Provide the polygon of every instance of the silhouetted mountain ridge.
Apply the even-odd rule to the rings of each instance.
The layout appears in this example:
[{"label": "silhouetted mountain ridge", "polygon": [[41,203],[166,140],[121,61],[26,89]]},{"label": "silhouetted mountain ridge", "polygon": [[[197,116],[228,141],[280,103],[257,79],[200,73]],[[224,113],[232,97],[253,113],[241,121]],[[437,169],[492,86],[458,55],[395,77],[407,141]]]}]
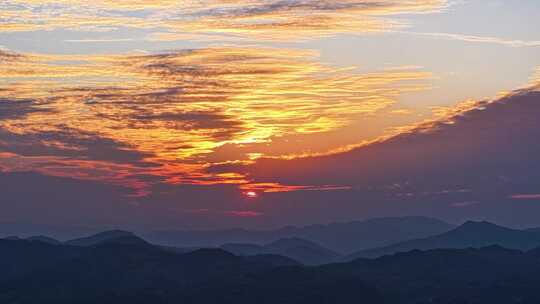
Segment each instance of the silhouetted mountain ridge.
[{"label": "silhouetted mountain ridge", "polygon": [[[247,257],[239,257],[220,249],[202,249],[183,254],[174,253],[155,246],[140,246],[131,244],[103,243],[93,246],[52,245],[46,243],[23,240],[0,240],[0,269],[6,270],[0,279],[0,303],[42,304],[57,303],[194,303],[310,303],[320,295],[328,297],[333,296],[339,300],[341,291],[356,294],[370,300],[380,297],[375,291],[355,282],[355,290],[334,285],[336,280],[342,276],[319,276],[314,278],[303,274],[304,270],[295,262],[287,258],[271,255]],[[275,281],[271,274],[273,270],[292,266],[294,279],[285,277]],[[270,278],[271,286],[260,283],[266,278]],[[333,286],[331,291],[323,291],[325,287]]]},{"label": "silhouetted mountain ridge", "polygon": [[79,238],[71,240],[65,242],[65,244],[75,246],[91,246],[96,245],[103,242],[109,242],[115,239],[120,240],[124,238],[129,238],[124,240],[130,239],[132,241],[137,237],[131,232],[120,230],[111,230],[102,232],[86,237]]},{"label": "silhouetted mountain ridge", "polygon": [[141,246],[150,245],[150,244],[141,238],[138,237],[134,235],[124,235],[126,236],[122,236],[107,238],[93,244],[91,246],[115,245],[134,245]]},{"label": "silhouetted mountain ridge", "polygon": [[32,241],[43,242],[45,243],[57,245],[61,244],[63,243],[53,238],[41,235],[38,236],[34,236],[26,238],[26,240]]},{"label": "silhouetted mountain ridge", "polygon": [[0,281],[0,303],[38,304],[97,303],[113,304],[154,303],[167,303],[208,304],[212,303],[237,304],[301,304],[324,303],[417,304],[426,303],[449,304],[461,303],[472,304],[481,303],[500,304],[517,303],[534,304],[540,302],[540,295],[537,291],[540,281],[540,257],[535,253],[539,249],[524,252],[495,245],[481,248],[418,250],[390,255],[375,259],[358,259],[348,263],[332,264],[315,267],[304,267],[287,258],[271,255],[242,257],[217,248],[197,250],[183,254],[167,251],[158,246],[107,242],[92,246],[55,245],[27,240],[0,240],[0,267],[3,271]]},{"label": "silhouetted mountain ridge", "polygon": [[380,290],[385,290],[388,303],[521,303],[537,303],[540,299],[540,295],[534,290],[540,279],[537,274],[540,269],[540,259],[522,251],[504,248],[500,246],[495,245],[481,248],[417,250],[385,256],[375,259],[357,259],[350,263],[321,266],[329,271],[341,273],[353,273],[358,276],[358,280],[364,280],[375,286]]},{"label": "silhouetted mountain ridge", "polygon": [[510,249],[529,250],[540,246],[540,233],[532,232],[528,230],[517,230],[504,227],[484,221],[480,222],[469,221],[450,231],[431,237],[407,241],[388,246],[361,251],[345,257],[346,260],[351,260],[357,258],[371,258],[401,252],[405,252],[417,249],[424,250],[443,248],[466,248],[470,247],[477,248],[493,245],[499,245]]},{"label": "silhouetted mountain ridge", "polygon": [[248,244],[225,244],[220,247],[237,255],[246,256],[266,254],[271,254],[284,256],[300,262],[306,265],[319,265],[334,262],[339,255],[335,252],[310,241],[298,238],[289,238],[285,239],[281,239],[264,245]]},{"label": "silhouetted mountain ridge", "polygon": [[451,230],[454,226],[436,219],[418,216],[378,218],[362,221],[357,221],[342,223],[334,223],[322,225],[313,225],[302,227],[290,226],[274,230],[262,231],[252,231],[244,229],[236,229],[205,231],[160,231],[142,235],[151,242],[162,245],[181,247],[218,247],[224,244],[248,244],[263,245],[280,239],[297,238],[312,241],[337,253],[348,253],[353,251],[387,245],[406,240],[420,238],[438,234]]}]

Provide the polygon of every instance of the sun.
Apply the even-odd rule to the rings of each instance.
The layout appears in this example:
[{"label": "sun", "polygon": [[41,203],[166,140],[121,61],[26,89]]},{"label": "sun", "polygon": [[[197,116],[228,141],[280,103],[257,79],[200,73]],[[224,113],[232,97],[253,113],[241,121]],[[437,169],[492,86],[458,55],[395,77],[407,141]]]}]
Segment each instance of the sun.
[{"label": "sun", "polygon": [[244,193],[248,198],[254,198],[258,197],[258,196],[257,192],[253,191],[248,191]]}]

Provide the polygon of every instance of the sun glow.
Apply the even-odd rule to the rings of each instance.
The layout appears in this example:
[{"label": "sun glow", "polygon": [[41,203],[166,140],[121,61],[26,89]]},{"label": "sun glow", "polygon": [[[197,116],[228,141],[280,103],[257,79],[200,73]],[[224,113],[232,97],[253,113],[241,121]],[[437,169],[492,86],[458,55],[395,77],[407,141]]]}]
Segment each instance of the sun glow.
[{"label": "sun glow", "polygon": [[246,197],[251,198],[257,198],[258,196],[257,192],[253,191],[248,191],[244,193]]},{"label": "sun glow", "polygon": [[[137,193],[150,193],[151,186],[158,183],[210,185],[221,184],[245,185],[252,182],[240,172],[229,171],[215,174],[206,169],[217,163],[250,161],[266,156],[281,156],[279,138],[321,135],[344,128],[360,118],[375,114],[391,107],[402,94],[426,89],[430,73],[417,69],[360,73],[353,68],[343,69],[319,63],[317,52],[301,50],[252,47],[212,47],[161,53],[100,56],[22,54],[0,50],[0,113],[3,131],[9,135],[9,142],[0,140],[0,149],[4,146],[7,152],[19,153],[17,165],[9,158],[0,158],[0,168],[10,171],[19,170],[23,165],[26,170],[38,170],[44,174],[106,181],[137,188]],[[277,191],[313,189],[309,184],[285,188],[278,184]],[[302,146],[286,153],[305,155]],[[273,191],[277,187],[265,185],[258,193]],[[37,152],[24,154],[28,147]]]}]

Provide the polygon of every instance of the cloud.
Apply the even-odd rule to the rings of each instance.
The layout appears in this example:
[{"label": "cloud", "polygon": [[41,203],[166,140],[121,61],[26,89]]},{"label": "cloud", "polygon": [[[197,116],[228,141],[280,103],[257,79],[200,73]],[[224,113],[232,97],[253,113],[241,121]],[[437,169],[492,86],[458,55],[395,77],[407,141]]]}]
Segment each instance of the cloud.
[{"label": "cloud", "polygon": [[23,59],[24,56],[23,56],[19,54],[15,53],[5,50],[4,51],[0,45],[0,63],[6,63],[16,61]]},{"label": "cloud", "polygon": [[216,0],[194,1],[95,1],[90,2],[80,0],[62,1],[5,0],[0,5],[1,31],[28,31],[57,29],[84,30],[108,30],[125,27],[165,30],[174,33],[196,33],[203,34],[214,33],[274,40],[309,39],[343,33],[379,32],[403,26],[402,22],[389,18],[393,15],[409,13],[422,13],[438,11],[450,4],[445,0],[410,0],[406,1],[384,0],[367,1],[361,0],[340,0],[326,1],[304,0],[242,0],[238,1]]},{"label": "cloud", "polygon": [[[34,171],[49,170],[43,178],[65,186],[65,181],[93,185],[90,189],[79,189],[78,196],[92,190],[100,185],[85,175],[107,177],[109,187],[115,187],[114,202],[126,208],[113,211],[111,216],[130,215],[129,222],[152,227],[178,227],[178,223],[194,225],[224,225],[253,224],[280,225],[292,222],[299,224],[337,220],[348,220],[385,215],[419,214],[460,221],[466,218],[481,218],[512,225],[537,225],[540,205],[529,203],[537,197],[536,191],[540,185],[539,138],[540,92],[534,89],[523,89],[494,100],[469,103],[455,109],[439,113],[441,117],[414,127],[401,130],[399,134],[370,143],[346,152],[314,157],[288,159],[260,159],[253,165],[231,163],[206,175],[198,164],[185,167],[168,162],[162,164],[167,168],[138,168],[131,165],[92,161],[83,162],[70,158],[7,155],[0,153],[0,169],[5,177],[23,174],[14,172],[29,167]],[[134,183],[146,182],[152,185],[146,196],[127,197],[125,187],[129,187],[128,180]],[[10,186],[10,200],[16,202],[25,199],[29,202],[29,196],[20,196],[23,190]],[[237,188],[240,184],[242,189],[259,191],[256,201],[248,201]],[[2,216],[20,216],[23,212],[10,205],[3,208]],[[48,206],[53,206],[56,190],[50,187],[50,194],[39,193]],[[64,203],[75,195],[71,192],[59,195]],[[18,186],[26,177],[12,182]],[[91,219],[101,218],[94,211]],[[81,164],[93,170],[82,170]],[[330,191],[298,191],[319,189]],[[25,215],[35,219],[37,215]],[[84,203],[91,203],[84,197]]]},{"label": "cloud", "polygon": [[65,127],[61,129],[32,133],[32,132],[20,134],[7,131],[0,128],[0,151],[15,153],[21,156],[47,156],[68,157],[76,159],[97,160],[108,161],[122,163],[138,163],[152,154],[145,154],[135,150],[131,149],[126,144],[120,143],[108,138],[101,137],[95,134]]},{"label": "cloud", "polygon": [[298,185],[295,186],[291,185],[285,185],[277,183],[246,183],[248,184],[241,185],[240,189],[248,191],[258,191],[266,193],[292,192],[295,191],[327,191],[344,190],[348,190],[351,188],[347,186],[325,185],[312,186]]},{"label": "cloud", "polygon": [[270,158],[260,158],[252,164],[226,164],[208,168],[213,172],[234,172],[244,174],[250,182],[242,187],[249,189],[249,185],[285,185],[292,187],[305,185],[318,186],[331,185],[344,187],[341,191],[319,192],[313,195],[308,191],[297,191],[284,193],[271,199],[278,204],[293,204],[298,212],[309,209],[330,210],[360,216],[383,214],[420,214],[460,220],[477,216],[515,225],[538,224],[537,217],[539,210],[534,204],[522,204],[518,201],[537,200],[536,191],[540,185],[540,119],[540,91],[534,87],[515,91],[497,99],[464,104],[453,109],[442,112],[433,120],[400,130],[397,134],[379,139],[348,151],[326,155],[288,159]]},{"label": "cloud", "polygon": [[540,67],[536,69],[536,73],[532,76],[532,78],[530,82],[530,86],[538,88],[540,88]]},{"label": "cloud", "polygon": [[443,189],[471,189],[470,193],[455,193],[472,201],[476,192],[506,191],[508,193],[499,195],[499,200],[515,194],[517,190],[533,190],[539,186],[537,182],[540,172],[540,164],[538,160],[540,153],[540,146],[537,139],[540,135],[540,92],[534,89],[514,92],[502,98],[487,102],[477,102],[447,113],[445,117],[409,129],[389,138],[385,138],[349,151],[330,155],[286,160],[261,158],[253,165],[231,165],[215,169],[222,172],[242,172],[255,183],[274,183],[290,185],[335,185],[348,186],[352,189],[394,194],[431,192]]},{"label": "cloud", "polygon": [[[33,166],[14,166],[20,169],[41,167],[39,172],[65,176],[90,176],[97,180],[100,174],[117,178],[118,174],[109,174],[102,163],[98,171],[88,161],[109,162],[112,168],[123,166],[124,175],[132,184],[133,176],[156,176],[158,180],[174,184],[190,183],[210,185],[220,183],[241,185],[247,182],[244,176],[236,174],[211,174],[204,169],[214,162],[208,157],[222,145],[241,145],[253,143],[267,143],[278,136],[321,133],[342,128],[361,116],[374,114],[392,105],[400,94],[425,89],[423,81],[431,75],[416,69],[400,69],[360,74],[351,69],[338,69],[318,63],[314,52],[290,49],[217,47],[176,51],[164,53],[91,56],[25,54],[25,60],[1,65],[4,85],[0,85],[0,106],[4,107],[0,151],[17,154],[19,162],[29,161]],[[238,153],[227,156],[228,162],[246,158]],[[50,162],[35,160],[44,157],[55,158]],[[60,161],[67,170],[58,170]],[[75,172],[77,163],[81,172]]]},{"label": "cloud", "polygon": [[16,32],[59,29],[63,29],[93,31],[105,31],[125,26],[127,23],[132,27],[145,27],[144,19],[132,17],[115,12],[113,8],[109,9],[103,6],[97,6],[87,5],[82,1],[63,1],[59,3],[58,1],[35,1],[5,0],[0,3],[0,32]]},{"label": "cloud", "polygon": [[254,37],[261,39],[277,40],[308,39],[344,33],[379,32],[402,26],[398,21],[380,17],[403,13],[414,13],[434,11],[442,8],[446,5],[446,1],[353,1],[346,0],[332,1],[314,1],[290,0],[288,1],[253,1],[239,2],[235,5],[220,5],[207,9],[195,9],[191,15],[171,15],[165,23],[170,28],[185,31],[205,33],[211,32]]},{"label": "cloud", "polygon": [[451,40],[455,40],[468,42],[479,43],[484,43],[497,44],[512,47],[540,47],[540,41],[511,40],[502,38],[485,36],[469,35],[462,34],[444,33],[417,32],[412,32],[402,31],[399,33],[437,38]]},{"label": "cloud", "polygon": [[35,104],[33,100],[29,99],[0,99],[0,120],[14,119],[21,118],[31,113],[46,111],[45,109],[39,108],[39,106]]},{"label": "cloud", "polygon": [[451,204],[452,207],[459,208],[465,208],[473,206],[480,204],[482,203],[478,201],[464,201],[462,202],[458,202]]},{"label": "cloud", "polygon": [[112,38],[108,39],[102,38],[104,39],[73,39],[63,40],[67,42],[80,43],[103,43],[120,42],[124,42],[135,41],[135,39],[129,38]]},{"label": "cloud", "polygon": [[254,217],[258,217],[263,216],[263,214],[259,212],[251,211],[226,211],[225,214],[230,216],[241,217],[249,218]]},{"label": "cloud", "polygon": [[539,200],[540,198],[540,194],[514,194],[509,197],[516,200]]},{"label": "cloud", "polygon": [[[211,134],[215,140],[226,140],[245,131],[242,121],[238,120],[235,117],[209,111],[203,112],[192,111],[194,112],[184,112],[170,113],[164,112],[157,114],[150,113],[144,114],[138,114],[131,117],[133,126],[136,127],[144,127],[152,124],[161,123],[167,124],[169,128],[176,130],[194,131],[211,130],[221,130]],[[193,144],[185,147],[194,148]]]}]

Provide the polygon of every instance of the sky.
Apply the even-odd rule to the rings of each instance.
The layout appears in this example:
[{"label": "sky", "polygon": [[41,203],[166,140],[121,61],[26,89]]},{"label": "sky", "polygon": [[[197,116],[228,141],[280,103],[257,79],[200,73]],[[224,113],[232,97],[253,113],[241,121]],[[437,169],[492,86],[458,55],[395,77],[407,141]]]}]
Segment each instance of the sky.
[{"label": "sky", "polygon": [[0,187],[0,222],[13,222],[149,229],[208,229],[230,227],[264,228],[363,219],[380,216],[428,215],[456,223],[469,219],[484,219],[516,227],[540,226],[539,144],[540,128],[540,6],[536,0],[321,0],[95,0],[5,0],[0,3]]}]

